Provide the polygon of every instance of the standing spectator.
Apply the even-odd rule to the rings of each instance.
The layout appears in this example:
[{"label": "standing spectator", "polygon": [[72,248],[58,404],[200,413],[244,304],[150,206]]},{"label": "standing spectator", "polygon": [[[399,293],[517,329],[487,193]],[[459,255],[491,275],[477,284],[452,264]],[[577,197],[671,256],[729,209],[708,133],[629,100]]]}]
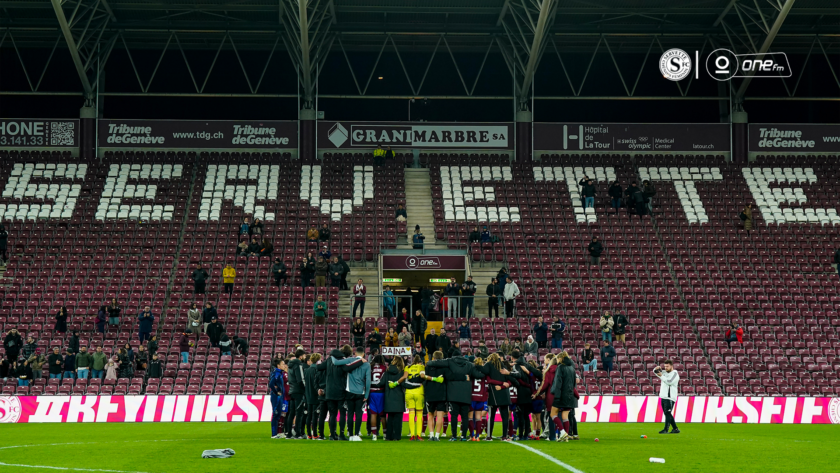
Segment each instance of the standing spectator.
[{"label": "standing spectator", "polygon": [[459,346],[466,348],[470,346],[471,340],[471,330],[466,321],[462,321],[460,326],[457,328],[459,341]]},{"label": "standing spectator", "polygon": [[75,366],[74,370],[76,374],[77,379],[88,379],[93,361],[92,355],[88,353],[86,347],[81,347],[79,354],[75,356]]},{"label": "standing spectator", "polygon": [[250,225],[248,232],[249,236],[255,236],[259,238],[263,233],[264,228],[264,224],[259,218],[255,218],[255,219],[252,225]]},{"label": "standing spectator", "polygon": [[313,223],[310,228],[307,232],[306,237],[309,242],[314,242],[318,241],[319,237],[319,233],[317,229]]},{"label": "standing spectator", "polygon": [[473,230],[468,236],[468,241],[471,243],[476,243],[480,242],[481,238],[481,235],[477,226],[474,226]]},{"label": "standing spectator", "polygon": [[144,345],[139,345],[137,354],[135,357],[135,364],[136,370],[140,371],[144,371],[147,369],[149,358],[149,353],[145,349]]},{"label": "standing spectator", "polygon": [[395,347],[399,346],[399,341],[397,332],[395,331],[393,327],[390,327],[387,332],[385,336],[385,347]]},{"label": "standing spectator", "polygon": [[835,253],[834,256],[834,263],[836,264],[836,268],[838,272],[838,275],[840,275],[840,248],[838,248]]},{"label": "standing spectator", "polygon": [[648,200],[643,191],[639,190],[633,194],[633,201],[635,204],[636,214],[640,216],[640,221],[647,213],[647,202]]},{"label": "standing spectator", "polygon": [[622,194],[623,196],[622,188],[619,181],[615,181],[609,188],[608,193],[611,199],[611,207],[615,209],[616,214],[617,214],[622,204]]},{"label": "standing spectator", "polygon": [[249,220],[246,216],[240,225],[239,233],[240,237],[242,235],[250,235],[250,225]]},{"label": "standing spectator", "polygon": [[379,330],[379,327],[374,327],[374,331],[369,334],[367,339],[367,343],[370,350],[370,355],[373,356],[379,352],[383,342],[382,337]]},{"label": "standing spectator", "polygon": [[355,318],[351,329],[351,333],[353,337],[354,345],[355,347],[364,346],[365,342],[365,327],[363,323],[361,318]]},{"label": "standing spectator", "polygon": [[438,337],[436,341],[436,349],[443,353],[445,358],[449,358],[452,349],[452,345],[451,341],[447,335],[445,330],[442,328]]},{"label": "standing spectator", "polygon": [[403,222],[407,221],[407,214],[406,210],[403,205],[404,204],[398,204],[398,207],[395,212],[395,219],[398,221]]},{"label": "standing spectator", "polygon": [[403,347],[408,347],[412,345],[413,338],[411,332],[410,334],[407,327],[403,327],[401,331],[399,332],[398,337],[398,346]]},{"label": "standing spectator", "polygon": [[219,344],[220,350],[220,354],[230,356],[232,352],[232,342],[227,333],[223,333],[220,338]]},{"label": "standing spectator", "polygon": [[523,347],[524,355],[533,355],[534,357],[538,356],[539,347],[541,348],[532,335],[529,335]]},{"label": "standing spectator", "polygon": [[9,259],[7,254],[8,234],[4,226],[0,224],[0,263],[4,266],[6,265]]},{"label": "standing spectator", "polygon": [[106,305],[102,305],[98,311],[97,316],[95,320],[97,334],[98,333],[105,335],[105,329],[108,319],[108,309]]},{"label": "standing spectator", "polygon": [[437,342],[438,338],[435,332],[435,328],[431,328],[429,334],[425,338],[425,347],[428,353],[432,353],[437,350]]},{"label": "standing spectator", "polygon": [[364,315],[366,288],[361,277],[357,282],[353,289],[354,300],[353,311],[353,316],[355,319],[357,312],[357,308],[361,308],[360,312],[363,317]]},{"label": "standing spectator", "polygon": [[620,313],[615,317],[614,332],[616,341],[625,342],[626,326],[628,325],[628,321],[625,315]]},{"label": "standing spectator", "polygon": [[635,182],[631,182],[627,189],[624,190],[625,201],[628,208],[628,213],[634,207],[635,199],[635,194],[642,191]]},{"label": "standing spectator", "polygon": [[461,286],[462,288],[464,315],[468,318],[475,316],[474,305],[474,296],[477,291],[477,287],[473,280],[472,276],[468,276],[466,282]]},{"label": "standing spectator", "polygon": [[272,264],[271,272],[276,286],[280,288],[281,284],[286,287],[288,278],[287,271],[287,267],[280,257],[276,257],[273,266]]},{"label": "standing spectator", "polygon": [[460,295],[460,285],[456,283],[455,278],[451,278],[450,283],[446,285],[444,290],[447,301],[446,303],[448,311],[448,317],[455,318],[459,316],[458,309],[458,298]]},{"label": "standing spectator", "polygon": [[118,378],[131,378],[133,375],[133,366],[129,352],[125,348],[121,348],[118,352],[117,358],[118,360]]},{"label": "standing spectator", "polygon": [[107,310],[108,310],[109,318],[108,322],[109,326],[118,326],[120,322],[121,307],[119,305],[116,299],[112,298]]},{"label": "standing spectator", "polygon": [[546,348],[548,337],[549,326],[545,323],[543,318],[539,316],[538,320],[533,329],[535,335],[535,339],[538,346],[538,348]]},{"label": "standing spectator", "polygon": [[327,245],[323,245],[322,250],[317,255],[323,258],[325,262],[329,263],[332,257],[332,254]]},{"label": "standing spectator", "polygon": [[645,198],[647,208],[647,212],[651,215],[653,214],[653,198],[656,194],[656,190],[654,186],[648,180],[643,181],[642,192]]},{"label": "standing spectator", "polygon": [[106,370],[105,380],[114,380],[118,379],[118,372],[119,366],[118,357],[111,357],[106,365]]},{"label": "standing spectator", "polygon": [[203,330],[202,315],[202,311],[198,309],[197,304],[193,302],[187,314],[187,323],[185,329],[190,329],[192,333],[200,334]]},{"label": "standing spectator", "polygon": [[566,324],[556,316],[554,316],[553,321],[550,327],[551,337],[551,348],[563,350],[563,343],[564,335]]},{"label": "standing spectator", "polygon": [[603,251],[603,246],[596,235],[588,245],[588,249],[590,256],[590,263],[593,265],[598,265],[600,261],[600,257]]},{"label": "standing spectator", "polygon": [[104,376],[105,364],[106,366],[108,360],[107,356],[103,352],[101,346],[97,346],[95,352],[92,356],[93,359],[91,367],[92,371],[92,379],[102,379]]},{"label": "standing spectator", "polygon": [[581,353],[580,358],[583,368],[585,372],[591,371],[593,372],[597,370],[597,361],[595,358],[594,351],[590,347],[590,343],[585,343],[584,348]]},{"label": "standing spectator", "polygon": [[[133,349],[130,344],[131,343],[125,343],[125,344],[122,351],[124,351],[126,356],[129,361],[133,364],[135,357],[135,353]],[[132,373],[133,371],[133,366],[132,368]]]},{"label": "standing spectator", "polygon": [[74,354],[79,354],[80,340],[79,333],[76,329],[72,333],[70,338],[68,342],[68,347],[72,350]]},{"label": "standing spectator", "polygon": [[504,294],[504,288],[507,282],[509,275],[506,268],[502,267],[497,274],[496,279],[498,282],[499,294],[502,295]]},{"label": "standing spectator", "polygon": [[584,198],[584,208],[594,208],[595,196],[596,192],[596,188],[592,180],[588,179],[583,185],[581,189],[581,194]]},{"label": "standing spectator", "polygon": [[350,268],[348,264],[341,255],[338,255],[339,262],[342,267],[341,279],[340,288],[342,290],[349,290],[349,286],[347,282],[347,277],[350,271]]},{"label": "standing spectator", "polygon": [[43,367],[46,362],[46,358],[40,352],[40,350],[36,350],[36,352],[28,359],[30,368],[32,369],[32,380],[37,380],[43,378]]},{"label": "standing spectator", "polygon": [[146,371],[147,378],[152,379],[157,379],[162,378],[164,370],[164,365],[159,359],[157,354],[154,354],[152,357],[147,370]]},{"label": "standing spectator", "polygon": [[612,333],[615,322],[612,317],[610,311],[605,311],[601,317],[599,323],[600,329],[602,333],[602,340],[608,340],[612,343]]},{"label": "standing spectator", "polygon": [[383,305],[383,314],[386,319],[389,320],[395,316],[396,306],[396,299],[394,296],[394,294],[389,285],[386,285],[384,288],[382,301]]},{"label": "standing spectator", "polygon": [[428,322],[424,315],[422,311],[418,309],[415,312],[415,314],[411,322],[411,328],[414,335],[414,343],[420,343],[425,349],[425,334],[427,327]]},{"label": "standing spectator", "polygon": [[515,304],[516,298],[520,295],[520,291],[517,284],[513,282],[512,277],[507,277],[507,281],[504,288],[505,312],[505,317],[511,318],[515,316]]},{"label": "standing spectator", "polygon": [[151,338],[147,343],[147,350],[149,354],[149,356],[153,356],[158,350],[158,345],[157,336],[156,334],[152,334]]},{"label": "standing spectator", "polygon": [[420,230],[419,225],[416,225],[415,228],[414,233],[412,237],[412,241],[413,249],[424,249],[424,243],[425,237]]},{"label": "standing spectator", "polygon": [[202,312],[203,326],[201,333],[207,334],[208,327],[217,316],[217,311],[215,307],[214,308],[211,302],[207,302]]},{"label": "standing spectator", "polygon": [[300,277],[301,287],[304,288],[310,286],[312,277],[314,273],[314,262],[310,261],[308,257],[302,257],[298,266],[298,270]]},{"label": "standing spectator", "polygon": [[432,299],[435,293],[427,286],[422,288],[420,292],[421,302],[421,309],[423,313],[424,317],[428,318],[430,309],[432,305]]},{"label": "standing spectator", "polygon": [[601,360],[604,368],[608,373],[612,371],[613,367],[613,361],[616,355],[615,349],[611,345],[609,340],[603,340],[603,346],[600,351]]},{"label": "standing spectator", "polygon": [[327,305],[323,299],[323,295],[318,295],[317,300],[314,305],[313,309],[314,317],[314,323],[317,325],[324,325],[327,312]]},{"label": "standing spectator", "polygon": [[315,287],[326,287],[326,277],[329,270],[329,265],[323,257],[319,256],[314,268],[315,272]]},{"label": "standing spectator", "polygon": [[726,331],[725,336],[725,340],[730,347],[732,342],[737,342],[743,344],[743,330],[739,323],[731,323],[730,328]]},{"label": "standing spectator", "polygon": [[396,159],[395,157],[395,153],[391,148],[390,146],[387,146],[385,151],[384,156],[386,160],[392,160]]},{"label": "standing spectator", "polygon": [[210,276],[207,271],[203,269],[201,263],[198,263],[196,268],[193,272],[191,276],[194,282],[194,294],[205,294],[206,283]]},{"label": "standing spectator", "polygon": [[155,318],[151,311],[150,307],[146,306],[143,312],[138,315],[138,321],[139,325],[138,330],[139,340],[141,344],[146,340],[148,340],[152,331],[153,322]]},{"label": "standing spectator", "polygon": [[62,375],[62,369],[64,362],[64,357],[60,354],[58,346],[53,348],[53,353],[47,357],[49,377],[51,378],[61,379]]},{"label": "standing spectator", "polygon": [[180,360],[181,364],[189,363],[189,355],[190,349],[195,343],[191,340],[192,334],[192,330],[187,327],[182,333],[179,338],[178,346],[181,359]]},{"label": "standing spectator", "polygon": [[56,321],[54,327],[54,331],[57,333],[63,334],[67,332],[67,323],[69,315],[65,306],[62,306],[59,310],[55,317]]},{"label": "standing spectator", "polygon": [[740,216],[741,220],[743,221],[744,229],[749,236],[750,232],[753,228],[752,204],[748,203],[744,208]]},{"label": "standing spectator", "polygon": [[375,167],[380,167],[384,165],[385,150],[382,148],[381,144],[377,144],[377,148],[373,152],[373,159]]},{"label": "standing spectator", "polygon": [[11,328],[7,334],[4,340],[3,346],[6,352],[6,356],[11,363],[17,360],[23,347],[23,340],[16,328]]},{"label": "standing spectator", "polygon": [[234,269],[229,262],[223,270],[223,276],[224,292],[230,296],[232,296],[235,282],[236,272],[235,267]]},{"label": "standing spectator", "polygon": [[406,308],[402,308],[400,313],[397,318],[397,329],[398,333],[402,331],[403,327],[410,331],[412,320],[411,322],[411,317]]},{"label": "standing spectator", "polygon": [[341,274],[343,270],[342,266],[339,262],[337,256],[334,256],[331,263],[329,265],[330,287],[340,288],[341,278]]},{"label": "standing spectator", "polygon": [[219,347],[219,343],[221,336],[224,332],[224,328],[218,321],[217,317],[214,316],[211,322],[207,327],[207,334],[209,338],[211,347]]},{"label": "standing spectator", "polygon": [[329,228],[327,223],[323,223],[321,229],[319,229],[318,233],[318,237],[319,241],[324,242],[329,241],[331,238],[331,231]]},{"label": "standing spectator", "polygon": [[75,361],[76,356],[72,349],[68,348],[65,353],[62,379],[75,379],[75,372],[76,368]]},{"label": "standing spectator", "polygon": [[498,287],[498,280],[495,278],[493,278],[486,288],[486,294],[488,297],[488,317],[493,318],[495,312],[495,317],[499,317],[499,296],[503,294]]}]

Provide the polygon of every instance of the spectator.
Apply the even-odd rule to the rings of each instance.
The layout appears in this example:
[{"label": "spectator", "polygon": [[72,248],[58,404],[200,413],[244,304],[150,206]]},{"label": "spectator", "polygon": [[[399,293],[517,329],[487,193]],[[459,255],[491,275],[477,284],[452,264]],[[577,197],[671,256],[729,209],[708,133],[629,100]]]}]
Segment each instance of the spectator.
[{"label": "spectator", "polygon": [[331,238],[331,231],[327,223],[323,223],[321,228],[319,229],[318,233],[318,237],[319,241],[324,242],[329,241]]},{"label": "spectator", "polygon": [[74,354],[79,354],[80,341],[79,332],[76,330],[74,330],[71,335],[70,339],[68,341],[68,347],[72,350]]},{"label": "spectator", "polygon": [[363,323],[361,318],[355,318],[351,328],[351,334],[353,337],[353,341],[354,347],[365,346],[365,327]]},{"label": "spectator", "polygon": [[424,317],[428,318],[430,308],[432,307],[432,299],[435,293],[427,286],[422,288],[420,292],[421,304],[421,309],[423,313]]},{"label": "spectator", "polygon": [[341,274],[343,270],[342,266],[339,262],[337,256],[334,256],[331,263],[329,265],[330,287],[340,288],[341,278]]},{"label": "spectator", "polygon": [[332,259],[332,254],[330,250],[328,249],[327,245],[323,245],[322,250],[317,255],[321,257],[325,260],[324,261],[328,262]]},{"label": "spectator", "polygon": [[604,368],[608,373],[612,371],[613,367],[613,361],[616,355],[615,349],[611,345],[609,340],[603,340],[603,346],[600,352],[602,364],[603,364]]},{"label": "spectator", "polygon": [[741,220],[743,221],[744,229],[749,236],[750,232],[753,228],[752,204],[748,203],[743,210],[740,216]]},{"label": "spectator", "polygon": [[436,351],[438,350],[442,352],[445,358],[450,358],[450,352],[452,349],[452,343],[448,336],[447,337],[446,331],[442,328],[436,342]]},{"label": "spectator", "polygon": [[394,294],[389,285],[386,285],[384,288],[382,301],[383,307],[383,314],[386,319],[389,320],[395,316],[396,308],[396,297],[394,297]]},{"label": "spectator", "polygon": [[152,379],[158,379],[162,378],[164,370],[164,365],[159,359],[156,353],[152,358],[146,371],[147,378]]},{"label": "spectator", "polygon": [[438,336],[437,336],[434,328],[431,328],[429,334],[425,338],[425,347],[428,353],[432,353],[437,350],[437,344]]},{"label": "spectator", "polygon": [[588,179],[582,186],[581,190],[581,194],[584,199],[584,208],[594,208],[595,196],[596,192],[596,188],[592,180]]},{"label": "spectator", "polygon": [[644,191],[639,190],[633,194],[633,201],[635,204],[636,214],[640,216],[640,221],[647,212],[647,202],[648,200],[645,196]]},{"label": "spectator", "polygon": [[626,326],[628,325],[628,320],[624,314],[620,313],[615,317],[614,332],[616,341],[625,342]]},{"label": "spectator", "polygon": [[615,209],[616,213],[617,214],[622,204],[622,194],[623,196],[622,188],[619,181],[615,181],[608,189],[608,194],[611,199],[611,207]]},{"label": "spectator", "polygon": [[101,346],[97,346],[95,352],[92,356],[93,359],[91,367],[92,371],[92,379],[101,379],[104,377],[104,373],[105,367],[108,361],[107,356],[103,352]]},{"label": "spectator", "polygon": [[88,379],[90,374],[90,369],[92,365],[93,359],[92,355],[88,353],[86,347],[82,347],[78,355],[75,356],[75,363],[74,370],[76,374],[77,379]]},{"label": "spectator", "polygon": [[220,354],[230,356],[232,352],[232,342],[227,333],[223,333],[220,338],[219,344],[220,350]]},{"label": "spectator", "polygon": [[552,343],[550,348],[563,350],[563,343],[564,335],[566,324],[556,316],[554,316],[553,321],[550,327],[551,337]]},{"label": "spectator", "polygon": [[202,312],[198,308],[196,302],[192,303],[187,315],[187,321],[185,329],[190,329],[192,332],[197,334],[202,332],[203,327],[202,320]]},{"label": "spectator", "polygon": [[653,198],[656,194],[656,189],[649,181],[645,180],[643,183],[642,192],[644,196],[647,207],[647,211],[651,216],[653,213]]},{"label": "spectator", "polygon": [[239,336],[233,336],[233,342],[234,354],[238,354],[243,356],[247,356],[249,350],[247,340]]},{"label": "spectator", "polygon": [[12,365],[16,367],[15,373],[18,380],[18,386],[29,386],[31,380],[33,375],[31,368],[28,360],[20,362],[17,361]]},{"label": "spectator", "polygon": [[603,246],[596,235],[588,245],[588,249],[590,256],[590,263],[593,265],[598,265],[600,261],[600,257],[603,252]]},{"label": "spectator", "polygon": [[311,285],[311,280],[313,276],[314,272],[314,262],[312,262],[306,257],[302,257],[298,266],[298,270],[300,277],[301,283],[301,287],[305,288]]},{"label": "spectator", "polygon": [[218,321],[217,317],[213,317],[212,321],[207,327],[207,334],[209,338],[211,347],[219,347],[219,343],[221,336],[224,332],[224,328]]},{"label": "spectator", "polygon": [[235,268],[232,267],[228,262],[222,272],[223,280],[224,293],[232,297],[235,282],[236,272]]},{"label": "spectator", "polygon": [[56,323],[55,321],[54,332],[63,334],[67,332],[67,323],[69,315],[67,311],[66,307],[62,306],[58,311],[55,317]]},{"label": "spectator", "polygon": [[493,318],[495,312],[495,317],[498,317],[499,313],[499,296],[502,294],[498,287],[498,282],[496,278],[493,278],[486,288],[486,294],[488,297],[488,317]]},{"label": "spectator", "polygon": [[514,342],[512,347],[511,354],[511,356],[514,351],[520,351],[520,353],[524,351],[524,348],[521,339],[517,338]]},{"label": "spectator", "polygon": [[138,349],[137,355],[135,357],[135,366],[136,370],[141,371],[145,371],[147,368],[149,359],[148,355],[149,355],[144,346],[140,345]]},{"label": "spectator", "polygon": [[247,239],[243,239],[237,246],[236,255],[245,257],[248,256],[248,249],[249,245]]},{"label": "spectator", "polygon": [[341,255],[338,255],[339,262],[342,267],[341,279],[340,290],[349,290],[349,286],[347,282],[347,277],[350,271],[350,267]]},{"label": "spectator", "polygon": [[64,363],[63,370],[62,379],[75,379],[75,369],[76,371],[75,359],[76,357],[72,349],[68,348],[65,352]]},{"label": "spectator", "polygon": [[424,249],[424,243],[425,237],[420,230],[419,224],[415,228],[414,233],[412,237],[412,241],[413,249]]},{"label": "spectator", "polygon": [[355,319],[357,312],[357,308],[361,308],[360,315],[364,316],[365,300],[366,290],[366,286],[363,284],[363,280],[360,278],[355,286],[354,285],[353,292],[354,298],[353,313],[352,315]]},{"label": "spectator", "polygon": [[180,360],[181,364],[189,363],[189,353],[192,346],[194,346],[194,342],[190,340],[192,335],[192,330],[188,328],[184,330],[179,338],[179,343],[178,341],[180,355],[181,359]]},{"label": "spectator", "polygon": [[584,349],[581,353],[580,359],[583,366],[584,371],[587,372],[591,371],[593,372],[597,370],[597,361],[595,358],[594,351],[590,347],[590,343],[585,343]]},{"label": "spectator", "polygon": [[838,248],[835,253],[834,256],[834,263],[836,264],[836,268],[838,272],[838,275],[840,275],[840,248]]},{"label": "spectator", "polygon": [[119,366],[118,357],[111,357],[105,367],[106,374],[105,379],[108,380],[114,380],[118,379],[118,372]]},{"label": "spectator", "polygon": [[[125,343],[123,349],[129,361],[133,364],[135,357],[135,352],[134,352],[132,347],[131,347],[130,343]],[[133,372],[133,367],[132,370]]]},{"label": "spectator", "polygon": [[398,204],[398,207],[395,212],[395,219],[398,221],[402,222],[406,222],[407,220],[407,213],[405,208],[402,204]]},{"label": "spectator", "polygon": [[399,342],[398,346],[403,347],[407,347],[411,346],[413,341],[413,335],[409,332],[407,327],[403,327],[401,331],[399,332],[398,337],[398,342]]},{"label": "spectator", "polygon": [[323,295],[318,295],[317,300],[314,305],[313,309],[314,315],[314,320],[315,324],[320,325],[324,325],[327,312],[327,305],[323,299]]},{"label": "spectator", "polygon": [[256,256],[256,257],[260,256],[261,252],[263,248],[257,238],[251,238],[251,242],[248,246],[247,251],[247,256],[252,257]]},{"label": "spectator", "polygon": [[286,286],[288,277],[287,272],[288,268],[287,267],[280,257],[276,257],[273,266],[272,264],[271,272],[276,286],[280,287],[282,282],[282,286]]},{"label": "spectator", "polygon": [[246,216],[243,220],[243,222],[240,226],[239,233],[239,235],[250,235],[250,227],[249,220]]},{"label": "spectator", "polygon": [[513,348],[509,340],[510,339],[505,339],[500,345],[498,349],[498,352],[502,353],[503,357],[508,355],[512,352]]},{"label": "spectator", "polygon": [[635,182],[631,182],[627,189],[624,192],[625,200],[627,203],[629,210],[632,206],[635,201],[634,197],[636,193],[641,192],[641,191]]},{"label": "spectator", "polygon": [[0,224],[0,263],[5,267],[9,259],[7,254],[8,234],[4,226]]},{"label": "spectator", "polygon": [[406,308],[402,308],[400,313],[397,317],[397,333],[401,332],[403,328],[409,329],[410,331],[411,325],[411,317],[408,313]]},{"label": "spectator", "polygon": [[6,352],[6,356],[10,362],[17,360],[23,347],[23,340],[16,328],[11,328],[7,334],[4,340],[3,346]]},{"label": "spectator", "polygon": [[473,231],[469,233],[468,240],[471,243],[477,243],[481,241],[481,234],[477,226],[474,226]]},{"label": "spectator", "polygon": [[464,347],[468,347],[471,342],[471,331],[469,326],[468,326],[466,321],[462,321],[460,325],[457,330],[458,330],[459,344]]},{"label": "spectator", "polygon": [[493,239],[493,237],[486,226],[484,226],[482,231],[481,234],[481,243],[492,243]]},{"label": "spectator", "polygon": [[272,257],[274,248],[272,242],[267,239],[263,237],[261,245],[262,248],[260,254],[261,257]]},{"label": "spectator", "polygon": [[115,298],[113,298],[110,303],[107,310],[108,310],[109,318],[108,322],[109,326],[118,326],[120,322],[121,309]]},{"label": "spectator", "polygon": [[152,334],[151,338],[147,343],[146,347],[149,354],[149,356],[153,356],[158,350],[158,345],[157,336],[156,334]]},{"label": "spectator", "polygon": [[395,153],[391,148],[390,146],[387,146],[385,151],[385,155],[384,156],[386,160],[392,160],[396,159],[395,157]]},{"label": "spectator", "polygon": [[98,311],[97,316],[95,320],[97,334],[98,333],[105,335],[105,327],[107,323],[108,319],[108,308],[106,305],[102,305]]},{"label": "spectator", "polygon": [[121,348],[118,353],[117,357],[119,366],[118,373],[119,378],[131,378],[134,372],[133,365],[129,352],[125,348]]},{"label": "spectator", "polygon": [[445,286],[444,291],[445,295],[447,298],[446,304],[448,309],[448,317],[456,318],[459,317],[458,308],[458,299],[460,295],[460,285],[456,283],[455,278],[451,278],[450,283]]},{"label": "spectator", "polygon": [[207,333],[208,327],[217,316],[217,311],[210,302],[207,302],[202,312],[203,326],[201,333]]},{"label": "spectator", "polygon": [[319,240],[319,236],[320,236],[319,232],[315,226],[316,225],[312,224],[306,235],[307,240],[311,242],[315,242]]},{"label": "spectator", "polygon": [[249,227],[249,231],[248,233],[251,237],[255,236],[258,238],[263,234],[264,228],[264,224],[259,218],[255,218],[253,224]]},{"label": "spectator", "polygon": [[143,312],[138,315],[138,321],[139,325],[138,330],[139,340],[141,344],[146,340],[148,340],[152,331],[153,323],[155,318],[151,311],[150,307],[146,306]]},{"label": "spectator", "polygon": [[62,369],[64,362],[64,357],[60,354],[58,346],[53,348],[53,353],[47,357],[49,377],[52,379],[53,378],[61,379],[62,375]]},{"label": "spectator", "polygon": [[399,341],[397,332],[395,331],[393,327],[390,327],[387,332],[385,338],[385,347],[395,347],[399,346]]},{"label": "spectator", "polygon": [[203,269],[201,263],[198,263],[196,268],[193,272],[191,276],[194,282],[194,294],[205,294],[205,290],[206,282],[210,277],[207,271]]},{"label": "spectator", "polygon": [[505,317],[515,317],[515,304],[516,298],[520,295],[520,291],[517,284],[513,282],[512,278],[507,277],[507,282],[505,285],[503,295],[504,293],[505,307]]},{"label": "spectator", "polygon": [[30,368],[32,369],[32,380],[35,380],[43,378],[43,367],[46,362],[46,358],[40,352],[40,350],[36,350],[36,352],[32,356],[28,358]]},{"label": "spectator", "polygon": [[608,340],[612,343],[612,333],[615,322],[610,312],[606,310],[601,317],[599,321],[600,328],[602,333],[602,340]]},{"label": "spectator", "polygon": [[385,151],[382,147],[381,144],[377,144],[377,148],[373,152],[373,160],[375,166],[380,167],[384,165]]},{"label": "spectator", "polygon": [[535,338],[538,348],[546,348],[548,337],[549,327],[544,321],[543,317],[539,317],[537,322],[534,327],[533,331],[534,331]]},{"label": "spectator", "polygon": [[489,356],[490,354],[487,346],[486,345],[484,340],[479,340],[478,344],[479,344],[478,348],[476,348],[475,353],[476,356],[486,360]]},{"label": "spectator", "polygon": [[731,323],[730,328],[726,331],[725,336],[725,340],[730,347],[732,342],[736,342],[743,344],[743,330],[739,323]]},{"label": "spectator", "polygon": [[383,342],[382,337],[379,331],[379,327],[374,327],[374,331],[369,334],[367,339],[367,343],[370,351],[370,355],[374,355],[379,352]]},{"label": "spectator", "polygon": [[507,282],[509,275],[506,268],[502,267],[497,274],[496,280],[498,281],[499,292],[500,296],[504,294],[504,288]]},{"label": "spectator", "polygon": [[462,296],[464,311],[464,315],[468,318],[475,316],[474,305],[474,296],[477,291],[477,287],[473,280],[472,276],[468,276],[466,282],[461,286],[462,290]]},{"label": "spectator", "polygon": [[525,356],[532,355],[535,357],[539,355],[538,354],[539,348],[541,348],[532,335],[529,335],[523,347],[523,352]]},{"label": "spectator", "polygon": [[317,261],[314,267],[315,275],[315,287],[326,287],[326,277],[329,270],[329,265],[323,257],[319,256]]},{"label": "spectator", "polygon": [[414,335],[414,343],[420,343],[425,349],[425,334],[427,327],[428,322],[424,315],[422,311],[418,309],[415,312],[415,314],[411,321],[411,330]]}]

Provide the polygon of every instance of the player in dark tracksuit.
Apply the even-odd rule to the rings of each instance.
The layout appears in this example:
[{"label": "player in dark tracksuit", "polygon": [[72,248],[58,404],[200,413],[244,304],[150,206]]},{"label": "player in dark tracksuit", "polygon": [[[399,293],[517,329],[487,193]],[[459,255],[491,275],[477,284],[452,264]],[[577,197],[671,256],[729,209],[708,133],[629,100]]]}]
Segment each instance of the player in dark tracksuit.
[{"label": "player in dark tracksuit", "polygon": [[317,353],[310,355],[310,365],[304,372],[306,413],[306,429],[308,438],[313,439],[323,437],[323,423],[321,423],[321,430],[319,433],[318,426],[319,415],[318,378],[319,374],[317,365],[321,359],[321,355]]},{"label": "player in dark tracksuit", "polygon": [[[467,437],[469,422],[468,416],[472,398],[473,378],[484,377],[483,373],[476,369],[474,365],[461,355],[460,350],[454,349],[452,353],[452,358],[444,360],[433,360],[428,363],[426,367],[446,368],[451,374],[448,378],[444,375],[447,392],[447,400],[450,405],[450,424],[452,428],[452,437],[449,441],[470,441]],[[457,424],[459,415],[461,419],[461,437],[457,437]]]},{"label": "player in dark tracksuit", "polygon": [[533,411],[532,394],[535,390],[534,383],[536,379],[542,379],[542,372],[526,362],[523,358],[519,356],[519,352],[515,350],[511,356],[513,359],[512,375],[516,377],[518,382],[517,405],[519,428],[519,441],[527,440],[527,435],[530,430],[530,415]]},{"label": "player in dark tracksuit", "polygon": [[286,428],[286,436],[291,435],[294,428],[294,438],[299,439],[304,439],[304,419],[306,410],[305,399],[305,387],[304,372],[308,367],[305,361],[305,351],[299,348],[295,353],[295,357],[289,361],[288,368],[288,377],[290,386],[289,393],[292,401],[289,412],[289,422]]},{"label": "player in dark tracksuit", "polygon": [[275,368],[271,375],[269,383],[270,395],[270,399],[272,406],[272,415],[271,426],[272,438],[286,438],[282,433],[288,404],[285,400],[287,394],[286,383],[286,374],[283,370],[287,367],[282,359],[277,359],[273,362]]}]

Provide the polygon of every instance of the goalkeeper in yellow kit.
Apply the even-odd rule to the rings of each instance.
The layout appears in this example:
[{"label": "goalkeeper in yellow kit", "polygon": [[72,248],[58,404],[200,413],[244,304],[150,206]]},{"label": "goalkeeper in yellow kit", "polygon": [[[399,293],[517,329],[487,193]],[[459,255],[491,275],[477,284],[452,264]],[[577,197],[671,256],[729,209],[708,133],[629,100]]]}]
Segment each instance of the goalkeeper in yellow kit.
[{"label": "goalkeeper in yellow kit", "polygon": [[409,418],[410,440],[415,441],[422,441],[421,435],[423,423],[423,414],[425,403],[423,386],[426,381],[443,383],[443,376],[439,376],[434,378],[425,375],[425,367],[422,359],[419,355],[415,355],[412,364],[405,369],[405,373],[409,376],[404,383],[406,389],[405,396],[407,408],[409,412]]}]

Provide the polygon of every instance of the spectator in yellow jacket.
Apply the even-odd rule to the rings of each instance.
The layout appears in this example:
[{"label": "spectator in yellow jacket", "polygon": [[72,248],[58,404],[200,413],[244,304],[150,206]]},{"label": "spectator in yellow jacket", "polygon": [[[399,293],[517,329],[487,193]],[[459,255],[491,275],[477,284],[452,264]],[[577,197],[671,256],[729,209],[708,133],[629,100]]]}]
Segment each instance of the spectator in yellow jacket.
[{"label": "spectator in yellow jacket", "polygon": [[310,241],[318,241],[319,237],[319,232],[313,224],[310,229],[307,232],[307,240]]},{"label": "spectator in yellow jacket", "polygon": [[223,270],[223,276],[224,290],[227,294],[232,296],[235,279],[236,273],[235,269],[228,263]]}]

